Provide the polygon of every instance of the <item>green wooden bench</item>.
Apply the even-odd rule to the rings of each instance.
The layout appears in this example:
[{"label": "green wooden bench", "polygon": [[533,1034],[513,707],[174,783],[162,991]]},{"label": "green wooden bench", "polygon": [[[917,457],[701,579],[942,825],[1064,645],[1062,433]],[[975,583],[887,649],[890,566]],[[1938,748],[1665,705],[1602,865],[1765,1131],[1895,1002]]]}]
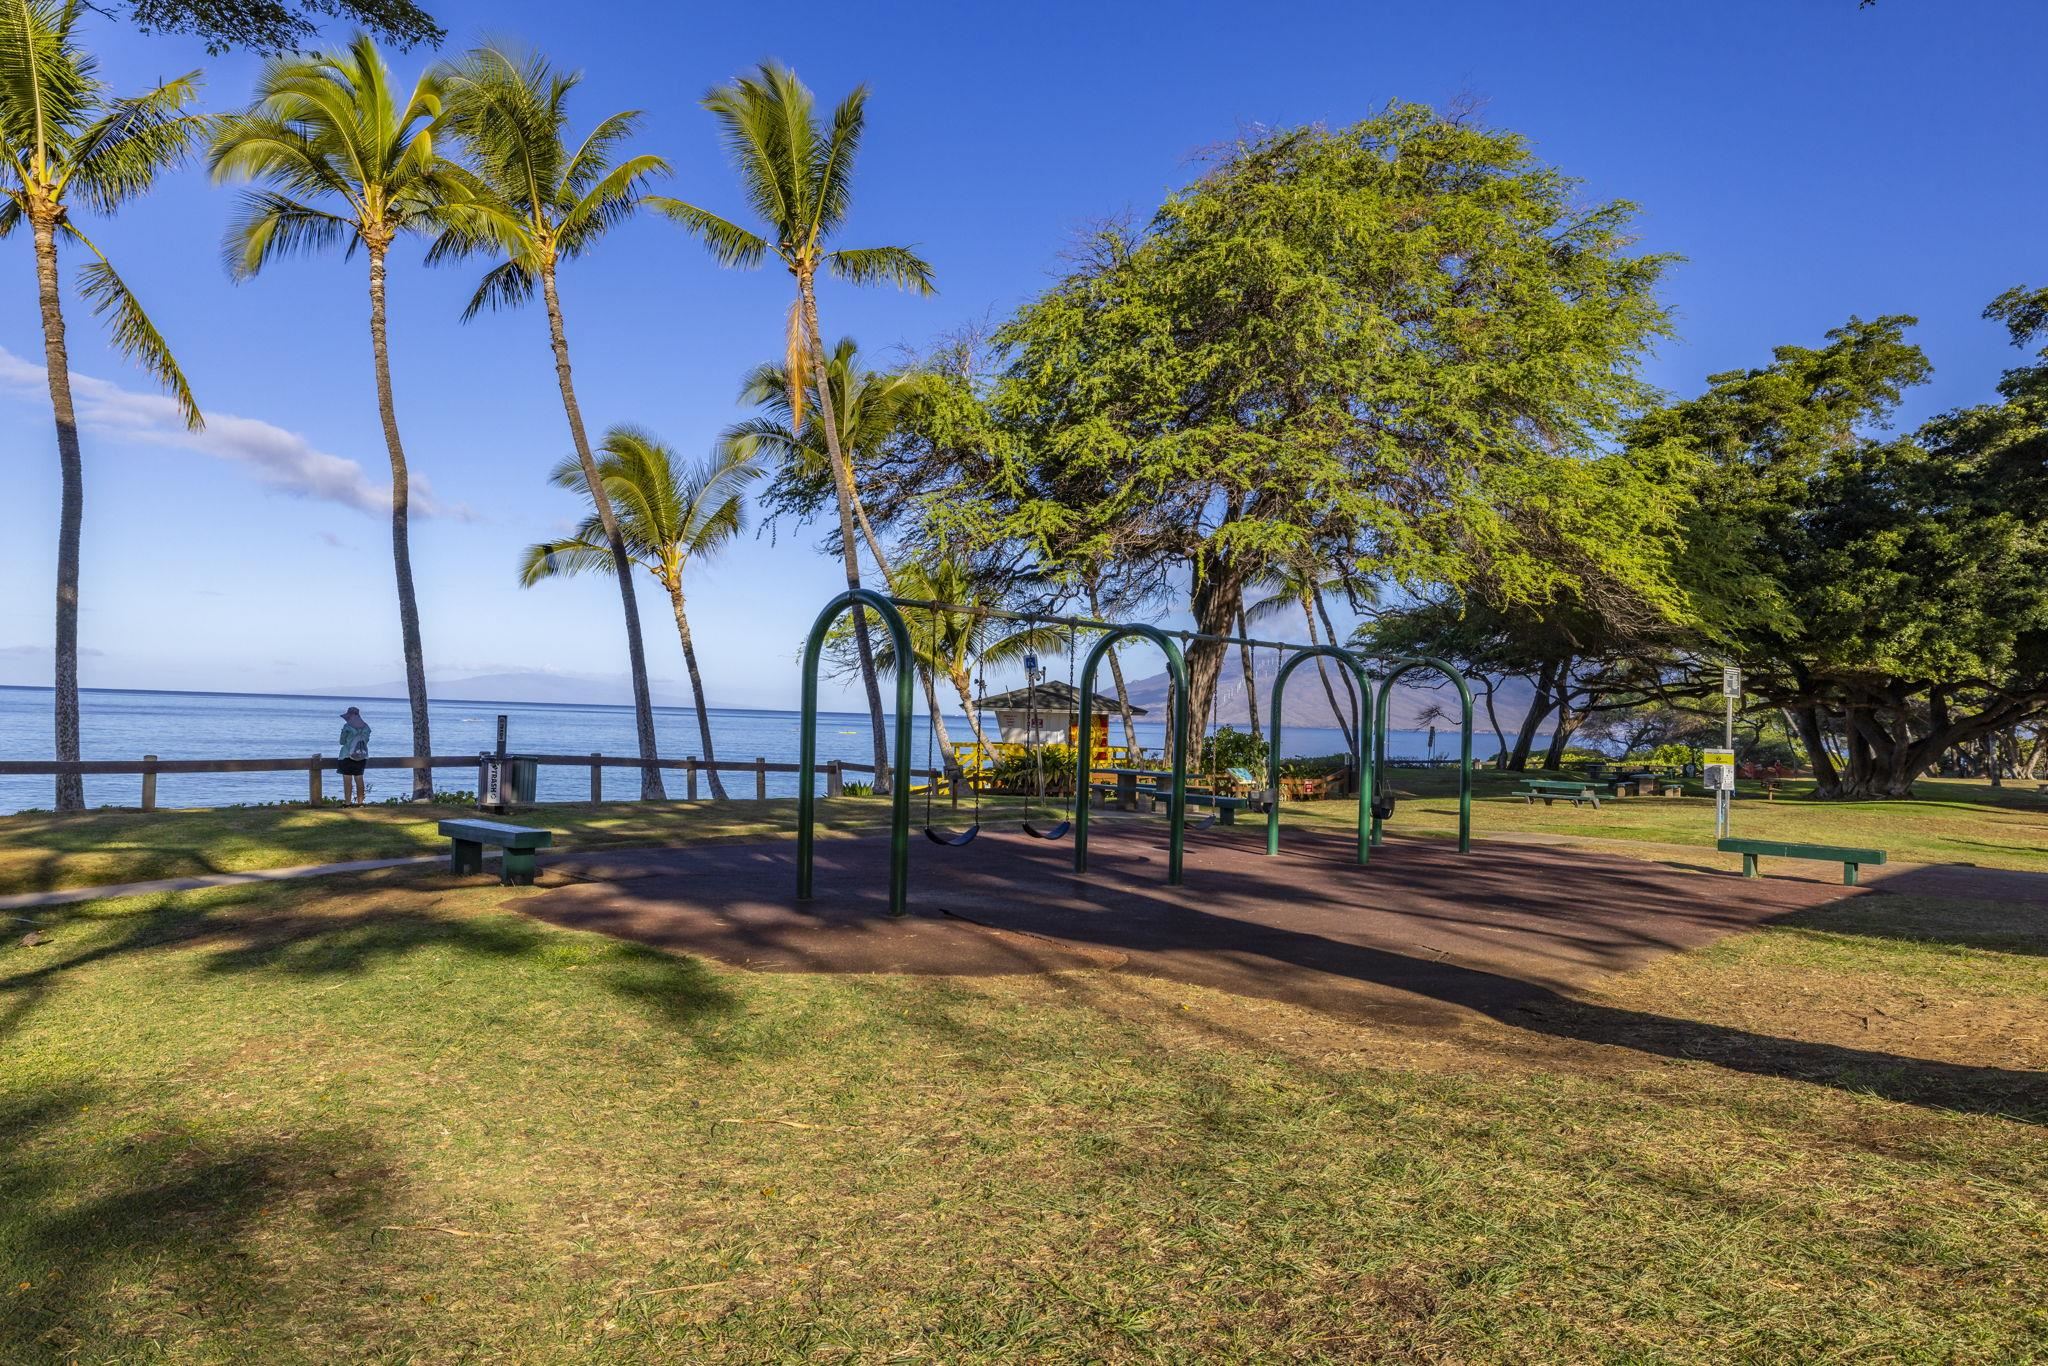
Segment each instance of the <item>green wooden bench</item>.
[{"label": "green wooden bench", "polygon": [[1858,885],[1858,867],[1864,864],[1883,865],[1886,861],[1886,852],[1873,848],[1839,847],[1750,839],[1724,838],[1717,841],[1719,851],[1743,854],[1743,875],[1748,878],[1760,877],[1757,860],[1760,856],[1783,857],[1843,863],[1843,885]]},{"label": "green wooden bench", "polygon": [[1534,779],[1527,779],[1512,794],[1522,796],[1528,804],[1541,798],[1547,806],[1560,799],[1571,801],[1575,807],[1584,802],[1588,802],[1598,810],[1600,806],[1600,798],[1594,786],[1586,782]]},{"label": "green wooden bench", "polygon": [[536,850],[549,846],[553,838],[550,831],[483,819],[450,819],[439,822],[439,833],[452,840],[451,869],[457,875],[481,873],[485,845],[504,849],[501,880],[507,884],[532,884],[536,869]]}]

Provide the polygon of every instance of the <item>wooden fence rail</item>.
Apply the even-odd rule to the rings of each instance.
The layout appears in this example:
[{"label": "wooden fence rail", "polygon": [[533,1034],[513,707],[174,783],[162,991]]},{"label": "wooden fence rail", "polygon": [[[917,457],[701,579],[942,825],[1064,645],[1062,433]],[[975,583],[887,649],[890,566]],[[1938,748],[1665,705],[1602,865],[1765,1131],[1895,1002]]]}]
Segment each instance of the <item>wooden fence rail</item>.
[{"label": "wooden fence rail", "polygon": [[[156,809],[157,775],[305,772],[309,775],[308,801],[315,805],[322,800],[322,774],[334,771],[339,760],[326,754],[295,758],[209,759],[164,759],[148,754],[137,760],[0,760],[0,776],[140,776],[142,811]],[[589,768],[591,802],[602,801],[602,771],[607,768],[658,769],[685,773],[688,800],[697,800],[699,772],[754,774],[755,800],[767,800],[767,775],[801,773],[800,764],[767,761],[763,756],[747,761],[706,761],[696,757],[650,760],[619,756],[526,754],[508,750],[507,758],[525,759],[544,766]],[[366,768],[392,770],[470,768],[489,755],[465,754],[422,758],[414,756],[373,757],[364,761]],[[832,759],[818,764],[828,797],[843,796],[845,773],[875,774],[875,765]],[[946,776],[937,770],[911,770],[910,779],[938,782]]]}]

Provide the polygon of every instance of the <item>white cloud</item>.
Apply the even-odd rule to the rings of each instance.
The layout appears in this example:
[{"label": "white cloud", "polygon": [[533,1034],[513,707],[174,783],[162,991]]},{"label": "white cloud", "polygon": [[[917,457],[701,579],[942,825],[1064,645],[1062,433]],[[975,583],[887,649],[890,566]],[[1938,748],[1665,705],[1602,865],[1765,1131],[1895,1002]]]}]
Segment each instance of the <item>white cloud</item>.
[{"label": "white cloud", "polygon": [[[134,390],[74,371],[70,379],[82,427],[100,434],[193,451],[243,466],[262,485],[292,496],[337,503],[372,516],[386,516],[390,510],[390,487],[373,481],[359,462],[316,449],[305,437],[264,421],[216,411],[207,412],[204,430],[188,431],[172,398]],[[0,388],[19,400],[48,403],[45,369],[0,347]],[[441,502],[422,475],[411,476],[410,511],[414,516],[477,519],[466,506]]]}]

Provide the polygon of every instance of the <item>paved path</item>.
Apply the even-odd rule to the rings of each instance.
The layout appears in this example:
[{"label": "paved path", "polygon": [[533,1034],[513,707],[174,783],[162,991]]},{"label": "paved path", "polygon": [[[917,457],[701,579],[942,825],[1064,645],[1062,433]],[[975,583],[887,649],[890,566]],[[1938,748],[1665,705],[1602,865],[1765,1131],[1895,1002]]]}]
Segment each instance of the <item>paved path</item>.
[{"label": "paved path", "polygon": [[260,882],[277,881],[374,870],[393,867],[445,861],[445,856],[426,855],[386,859],[364,860],[284,868],[210,874],[102,886],[75,888],[0,896],[0,912],[27,910],[101,899],[195,890]]}]

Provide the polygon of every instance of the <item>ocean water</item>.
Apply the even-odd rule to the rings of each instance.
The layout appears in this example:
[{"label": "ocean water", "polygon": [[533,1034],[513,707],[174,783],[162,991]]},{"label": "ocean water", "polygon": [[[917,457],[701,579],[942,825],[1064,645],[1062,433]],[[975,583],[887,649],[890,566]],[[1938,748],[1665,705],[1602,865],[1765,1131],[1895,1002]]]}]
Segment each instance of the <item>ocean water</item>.
[{"label": "ocean water", "polygon": [[[82,752],[86,759],[289,758],[334,754],[343,707],[354,701],[371,726],[373,755],[402,755],[411,752],[409,714],[403,700],[89,689],[81,692]],[[513,753],[631,756],[637,752],[631,707],[435,700],[429,710],[436,754],[469,754],[494,748],[498,714],[508,716],[508,749]],[[207,806],[302,800],[308,787],[304,772],[158,775],[159,806]],[[795,712],[727,708],[710,713],[719,760],[797,762],[800,718]],[[52,758],[52,692],[44,688],[0,687],[0,759],[31,760]],[[873,761],[867,719],[862,714],[824,713],[817,720],[819,760]],[[690,708],[656,708],[657,739],[665,759],[701,754],[695,714]],[[46,776],[0,775],[0,813],[52,805],[54,783]],[[588,767],[540,767],[537,797],[543,801],[588,799]],[[88,805],[135,806],[141,800],[139,775],[90,775],[84,780]],[[1303,727],[1283,733],[1288,755],[1332,755],[1346,747],[1338,731]],[[410,771],[373,769],[366,776],[372,802],[410,792]],[[638,773],[619,767],[603,774],[606,798],[629,800],[639,794]],[[1429,743],[1423,733],[1392,732],[1388,752],[1396,757],[1422,757]],[[474,789],[475,767],[436,769],[437,788]],[[1162,742],[1163,723],[1140,721],[1140,744],[1155,750]],[[769,774],[770,796],[795,795],[795,774]],[[753,774],[726,774],[730,795],[751,797]],[[926,726],[918,716],[913,764],[926,766]],[[1440,731],[1434,753],[1455,757],[1456,733]],[[683,795],[684,774],[663,774],[671,796]],[[967,737],[964,719],[948,717],[954,740]],[[339,789],[330,773],[323,780],[330,795]],[[1111,721],[1112,739],[1121,741],[1121,722]]]}]

